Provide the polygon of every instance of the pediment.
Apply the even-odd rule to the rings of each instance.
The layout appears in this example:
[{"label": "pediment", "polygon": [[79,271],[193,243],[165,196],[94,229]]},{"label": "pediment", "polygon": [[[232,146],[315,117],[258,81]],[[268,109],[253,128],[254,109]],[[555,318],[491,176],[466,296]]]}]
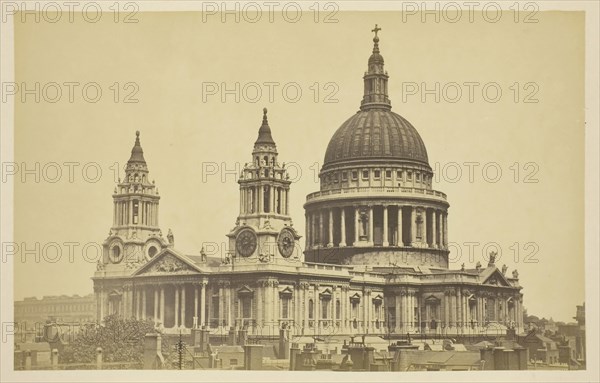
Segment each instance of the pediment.
[{"label": "pediment", "polygon": [[512,285],[507,281],[507,280],[505,276],[497,269],[496,270],[492,272],[489,276],[485,277],[484,281],[483,282],[484,285],[499,286],[507,287]]},{"label": "pediment", "polygon": [[254,292],[249,286],[245,285],[236,290],[238,296],[249,296],[254,294]]},{"label": "pediment", "polygon": [[199,270],[190,260],[170,249],[166,249],[161,253],[159,254],[150,261],[144,265],[134,273],[135,276],[146,275],[186,274],[198,274]]},{"label": "pediment", "polygon": [[331,289],[327,288],[324,291],[319,294],[320,298],[323,299],[327,300],[332,298],[332,294],[333,296]]},{"label": "pediment", "polygon": [[280,297],[285,298],[291,298],[293,294],[293,292],[292,288],[288,286],[289,287],[287,287],[279,292]]}]

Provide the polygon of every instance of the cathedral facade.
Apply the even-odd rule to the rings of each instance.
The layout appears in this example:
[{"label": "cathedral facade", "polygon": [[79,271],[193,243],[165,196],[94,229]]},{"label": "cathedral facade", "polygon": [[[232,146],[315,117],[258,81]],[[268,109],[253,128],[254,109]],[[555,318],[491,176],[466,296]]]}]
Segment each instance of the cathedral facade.
[{"label": "cathedral facade", "polygon": [[433,171],[429,164],[426,148],[417,130],[405,119],[392,111],[388,93],[388,77],[379,48],[378,28],[374,28],[374,45],[364,77],[364,92],[359,111],[342,124],[329,142],[320,174],[320,190],[307,195],[305,206],[304,247],[300,243],[301,237],[289,214],[290,182],[285,165],[280,163],[265,108],[250,162],[245,165],[239,178],[239,213],[234,228],[227,234],[229,249],[225,258],[216,260],[203,255],[188,255],[176,249],[173,233],[163,236],[158,223],[159,193],[149,174],[138,133],[124,174],[114,191],[113,223],[93,280],[99,321],[109,314],[151,319],[166,333],[188,333],[194,328],[204,328],[215,334],[244,329],[249,336],[276,336],[282,328],[297,336],[373,334],[393,336],[403,334],[438,335],[501,334],[510,329],[523,330],[522,296],[517,270],[507,276],[507,267],[497,269],[493,253],[487,265],[453,270],[449,268],[447,195],[432,188]]}]

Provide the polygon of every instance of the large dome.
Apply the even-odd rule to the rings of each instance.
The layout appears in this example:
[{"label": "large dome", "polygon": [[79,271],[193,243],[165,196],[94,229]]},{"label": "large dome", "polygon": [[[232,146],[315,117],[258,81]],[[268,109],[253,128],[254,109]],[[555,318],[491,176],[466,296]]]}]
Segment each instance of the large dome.
[{"label": "large dome", "polygon": [[329,143],[325,154],[323,170],[327,170],[343,163],[351,163],[368,160],[383,160],[389,163],[396,162],[412,162],[429,167],[427,152],[424,143],[417,131],[406,119],[391,111],[391,103],[388,97],[388,75],[384,68],[384,61],[379,50],[379,39],[376,32],[381,29],[376,27],[373,31],[375,32],[373,51],[368,62],[368,69],[363,78],[364,82],[364,93],[359,112],[347,120],[335,133]]},{"label": "large dome", "polygon": [[329,142],[324,159],[324,166],[332,165],[353,160],[370,159],[376,159],[414,161],[428,165],[428,157],[424,143],[416,129],[403,117],[385,108],[368,108],[358,112],[341,125]]}]

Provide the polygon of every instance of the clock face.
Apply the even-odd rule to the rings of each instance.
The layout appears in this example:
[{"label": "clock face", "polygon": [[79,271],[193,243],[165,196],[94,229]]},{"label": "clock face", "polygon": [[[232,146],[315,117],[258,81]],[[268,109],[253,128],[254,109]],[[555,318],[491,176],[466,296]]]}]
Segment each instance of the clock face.
[{"label": "clock face", "polygon": [[249,229],[244,229],[237,235],[236,242],[236,249],[239,254],[245,257],[252,255],[255,251],[257,247],[257,239],[256,235],[253,230]]},{"label": "clock face", "polygon": [[283,257],[288,258],[293,254],[295,243],[295,239],[294,235],[291,230],[284,228],[279,234],[277,242],[279,251]]}]

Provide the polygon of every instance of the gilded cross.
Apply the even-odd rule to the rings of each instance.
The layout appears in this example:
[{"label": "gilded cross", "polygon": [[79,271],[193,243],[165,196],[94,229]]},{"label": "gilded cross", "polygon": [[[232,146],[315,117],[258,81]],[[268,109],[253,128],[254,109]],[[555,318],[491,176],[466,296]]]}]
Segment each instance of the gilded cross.
[{"label": "gilded cross", "polygon": [[377,34],[379,30],[380,32],[381,28],[380,29],[376,23],[374,30],[373,28],[372,31],[373,32],[375,33],[375,37],[377,37]]}]

